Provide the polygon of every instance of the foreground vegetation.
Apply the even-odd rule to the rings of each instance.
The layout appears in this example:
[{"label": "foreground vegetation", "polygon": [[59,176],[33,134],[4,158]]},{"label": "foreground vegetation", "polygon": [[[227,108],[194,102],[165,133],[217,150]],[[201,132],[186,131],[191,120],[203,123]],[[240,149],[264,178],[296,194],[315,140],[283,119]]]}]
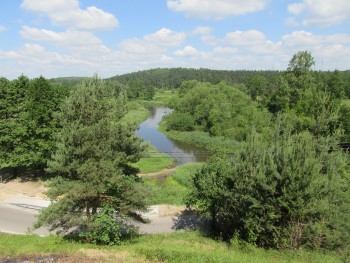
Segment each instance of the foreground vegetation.
[{"label": "foreground vegetation", "polygon": [[[0,234],[0,258],[28,258],[43,257],[53,255],[64,258],[67,262],[70,258],[77,261],[86,262],[199,262],[211,262],[264,263],[281,262],[296,263],[342,262],[341,258],[333,254],[328,254],[303,250],[292,251],[288,250],[266,250],[233,240],[229,243],[220,242],[204,236],[196,232],[177,232],[179,233],[147,235],[135,238],[131,241],[125,241],[122,246],[99,246],[88,244],[83,244],[68,240],[61,237],[51,236],[47,237],[27,236],[16,236],[4,234]],[[90,257],[91,261],[87,261]]]}]

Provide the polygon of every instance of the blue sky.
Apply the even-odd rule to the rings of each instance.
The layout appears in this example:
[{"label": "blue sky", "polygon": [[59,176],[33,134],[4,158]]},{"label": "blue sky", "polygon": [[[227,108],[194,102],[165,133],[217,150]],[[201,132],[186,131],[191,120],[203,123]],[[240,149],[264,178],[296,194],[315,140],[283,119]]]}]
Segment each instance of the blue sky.
[{"label": "blue sky", "polygon": [[309,50],[316,60],[315,70],[350,69],[350,0],[177,0],[6,0],[1,2],[0,15],[0,75],[10,79],[17,78],[21,73],[30,77],[90,76],[97,72],[102,78],[135,71],[159,67],[182,67],[236,70],[243,69],[266,70],[284,70],[293,54],[299,50]]}]

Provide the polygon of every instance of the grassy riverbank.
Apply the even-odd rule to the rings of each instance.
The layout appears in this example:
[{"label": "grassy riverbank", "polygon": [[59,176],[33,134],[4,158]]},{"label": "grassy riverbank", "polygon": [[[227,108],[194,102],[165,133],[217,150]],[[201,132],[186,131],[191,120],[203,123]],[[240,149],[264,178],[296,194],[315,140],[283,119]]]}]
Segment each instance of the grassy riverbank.
[{"label": "grassy riverbank", "polygon": [[138,162],[134,164],[134,167],[138,168],[142,174],[149,173],[157,172],[166,169],[170,168],[174,166],[174,161],[173,159],[169,157],[169,155],[163,153],[159,153],[156,149],[156,148],[151,145],[148,145],[146,151],[143,156]]},{"label": "grassy riverbank", "polygon": [[218,137],[210,136],[208,133],[200,131],[183,132],[177,131],[166,131],[166,120],[163,119],[161,122],[158,130],[160,131],[170,138],[190,144],[210,150],[215,151],[232,151],[232,149],[239,147],[239,142],[222,137]]},{"label": "grassy riverbank", "polygon": [[188,193],[191,186],[191,179],[194,175],[196,171],[202,167],[203,163],[188,163],[177,167],[173,175],[166,177],[154,178],[150,178],[144,177],[145,182],[151,189],[152,194],[149,201],[153,205],[160,204],[181,205],[185,205],[185,198]]},{"label": "grassy riverbank", "polygon": [[[126,242],[120,246],[99,246],[88,244],[82,244],[59,237],[51,236],[42,238],[37,236],[17,236],[4,234],[0,234],[0,261],[8,259],[4,262],[19,262],[13,260],[19,258],[23,261],[29,258],[29,262],[37,262],[37,259],[48,259],[50,258],[61,259],[61,262],[224,262],[241,263],[248,262],[252,263],[256,262],[263,263],[281,263],[285,262],[296,263],[342,262],[340,257],[330,254],[329,255],[318,252],[311,252],[302,250],[294,251],[284,250],[280,251],[274,250],[266,250],[236,242],[230,244],[214,240],[204,236],[196,232],[176,232],[178,233],[165,234],[145,235]],[[43,260],[40,262],[48,262]]]}]

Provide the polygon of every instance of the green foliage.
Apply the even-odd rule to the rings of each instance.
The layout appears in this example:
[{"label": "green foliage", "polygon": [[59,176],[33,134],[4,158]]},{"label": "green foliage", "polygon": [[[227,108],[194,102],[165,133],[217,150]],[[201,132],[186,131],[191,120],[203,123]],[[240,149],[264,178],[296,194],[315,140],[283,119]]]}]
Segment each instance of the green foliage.
[{"label": "green foliage", "polygon": [[268,90],[268,81],[265,77],[257,75],[257,76],[252,77],[247,83],[246,85],[247,89],[247,93],[250,95],[253,100],[262,100],[265,95],[267,94],[265,94]]},{"label": "green foliage", "polygon": [[342,74],[338,71],[336,71],[338,70],[334,71],[326,82],[327,90],[331,95],[332,98],[335,99],[344,99],[345,97],[346,82],[345,81]]},{"label": "green foliage", "polygon": [[182,131],[191,129],[190,124],[194,123],[193,129],[208,132],[214,136],[222,136],[240,141],[244,139],[253,127],[260,132],[264,132],[264,129],[267,128],[270,122],[270,116],[266,110],[258,108],[258,104],[254,102],[245,94],[236,87],[222,82],[216,85],[212,85],[207,83],[198,83],[186,92],[182,98],[179,98],[175,105],[174,111],[167,119],[167,130],[172,130],[176,129]]},{"label": "green foliage", "polygon": [[198,170],[203,166],[203,163],[186,163],[186,164],[179,166],[176,167],[176,170],[173,176],[175,180],[181,184],[182,185],[188,187],[186,188],[190,188],[192,187],[193,177]]},{"label": "green foliage", "polygon": [[350,217],[349,164],[347,155],[337,148],[337,142],[328,137],[315,138],[307,132],[292,135],[289,123],[279,117],[273,134],[268,138],[253,134],[237,153],[232,156],[219,156],[210,160],[194,178],[194,188],[187,203],[196,206],[202,213],[213,219],[213,226],[217,233],[225,238],[230,238],[235,235],[250,243],[266,247],[286,247],[290,248],[307,247],[315,249],[322,248],[333,250],[346,250],[350,243],[349,222],[345,218]]},{"label": "green foliage", "polygon": [[122,83],[125,84],[136,79],[142,81],[145,86],[153,86],[158,89],[176,89],[180,87],[183,82],[195,80],[201,82],[207,82],[213,84],[217,84],[222,81],[224,81],[230,84],[239,83],[245,83],[255,75],[261,75],[268,79],[269,79],[279,74],[279,71],[259,71],[237,70],[233,71],[229,70],[214,70],[202,68],[198,69],[190,68],[157,68],[155,69],[145,70],[113,77],[112,80],[117,80]]},{"label": "green foliage", "polygon": [[166,121],[162,121],[161,125],[160,130],[169,137],[173,139],[181,141],[200,147],[215,151],[229,151],[230,149],[238,147],[239,143],[235,140],[229,139],[222,136],[215,136],[215,137],[208,135],[210,134],[205,132],[199,131],[184,132],[172,131],[166,131]]},{"label": "green foliage", "polygon": [[0,109],[1,113],[0,122],[0,168],[11,168],[16,169],[21,166],[39,168],[44,168],[54,146],[53,134],[60,128],[54,116],[59,109],[59,105],[67,93],[61,86],[54,86],[42,77],[31,80],[24,76],[20,76],[19,78],[11,82],[2,78],[0,82],[0,87],[1,105]]},{"label": "green foliage", "polygon": [[126,238],[136,236],[138,233],[137,229],[131,226],[126,225],[122,217],[118,216],[118,212],[112,207],[103,207],[94,217],[88,226],[88,232],[84,232],[80,233],[80,236],[90,243],[98,244],[99,245],[103,244],[108,245],[121,245]]},{"label": "green foliage", "polygon": [[312,70],[312,66],[314,66],[315,62],[313,57],[310,52],[306,51],[298,51],[296,54],[295,53],[289,63],[287,70],[292,72],[296,75],[304,74],[304,73]]},{"label": "green foliage", "polygon": [[107,206],[114,209],[121,216],[126,216],[136,210],[145,210],[145,198],[142,184],[136,175],[137,170],[130,165],[137,161],[142,155],[143,147],[140,140],[134,133],[136,127],[132,125],[125,125],[121,121],[126,112],[126,103],[122,93],[117,93],[115,87],[95,77],[79,84],[62,106],[61,112],[59,117],[60,123],[63,127],[57,135],[57,149],[48,165],[47,171],[55,177],[50,182],[47,194],[51,200],[56,200],[49,207],[41,211],[36,226],[47,225],[52,229],[66,229],[76,226],[88,229],[95,226],[92,222],[97,222],[97,215],[100,209]]},{"label": "green foliage", "polygon": [[345,142],[349,142],[350,140],[350,103],[345,103],[343,102],[340,107],[339,114],[339,120],[341,127],[344,131],[343,137],[342,137],[341,141]]},{"label": "green foliage", "polygon": [[149,86],[145,86],[143,81],[139,79],[131,79],[133,80],[129,80],[127,84],[126,93],[129,99],[134,99],[141,98],[148,100],[152,100],[154,96],[156,91],[154,87],[154,86],[147,85]]},{"label": "green foliage", "polygon": [[176,112],[172,114],[171,114],[166,117],[167,126],[167,130],[184,131],[192,131],[194,128],[195,123],[193,117],[188,113],[180,112]]}]

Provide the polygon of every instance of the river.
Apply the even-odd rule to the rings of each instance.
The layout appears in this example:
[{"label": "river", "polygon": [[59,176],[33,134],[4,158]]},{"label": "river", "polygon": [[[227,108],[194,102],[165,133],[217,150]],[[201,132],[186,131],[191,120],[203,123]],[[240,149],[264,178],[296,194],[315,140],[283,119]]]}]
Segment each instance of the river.
[{"label": "river", "polygon": [[153,108],[149,108],[151,114],[149,118],[141,124],[139,130],[136,132],[138,136],[151,143],[159,152],[166,153],[176,160],[177,165],[179,165],[190,162],[203,162],[207,160],[210,155],[209,151],[205,149],[169,138],[158,130],[159,123],[165,115],[171,113],[172,109],[161,107],[155,107]]}]

